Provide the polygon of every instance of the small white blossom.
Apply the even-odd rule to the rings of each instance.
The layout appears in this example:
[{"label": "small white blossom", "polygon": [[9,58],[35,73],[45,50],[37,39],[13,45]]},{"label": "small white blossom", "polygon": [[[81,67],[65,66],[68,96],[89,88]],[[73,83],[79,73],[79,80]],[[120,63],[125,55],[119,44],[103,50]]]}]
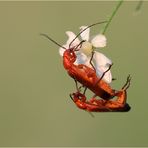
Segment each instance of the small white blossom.
[{"label": "small white blossom", "polygon": [[[89,35],[90,31],[90,27],[80,34],[82,40],[86,40],[84,41],[86,42],[82,43],[82,46],[79,51],[76,52],[77,59],[76,60],[74,64],[78,65],[79,64],[84,64],[91,68],[92,68],[90,61],[93,49],[96,48],[101,48],[106,46],[106,38],[104,35],[100,34],[97,35],[93,37],[91,41],[90,42],[90,37]],[[100,77],[101,77],[103,73],[107,70],[112,63],[113,62],[109,59],[103,54],[99,52],[95,51],[93,57],[92,62],[96,70],[96,74]],[[73,32],[69,31],[66,32],[68,39],[65,45],[62,45],[67,49],[68,49],[71,42],[76,36]],[[111,71],[109,70],[110,71],[106,72],[103,78],[103,80],[107,82],[107,83],[111,83],[112,79]],[[77,46],[80,42],[80,41],[77,37],[73,43],[72,43],[71,47]],[[60,55],[63,56],[65,49],[61,48],[59,50]],[[80,31],[84,30],[87,26],[81,26],[80,29]]]},{"label": "small white blossom", "polygon": [[98,35],[96,35],[91,41],[92,45],[97,48],[97,47],[101,47],[99,48],[104,47],[106,46],[106,37],[104,35],[100,34]]}]

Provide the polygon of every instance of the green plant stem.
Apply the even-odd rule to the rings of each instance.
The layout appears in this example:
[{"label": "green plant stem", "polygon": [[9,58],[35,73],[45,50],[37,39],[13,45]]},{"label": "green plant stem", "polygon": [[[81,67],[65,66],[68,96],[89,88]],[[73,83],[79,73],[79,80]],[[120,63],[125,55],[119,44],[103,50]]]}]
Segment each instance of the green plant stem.
[{"label": "green plant stem", "polygon": [[137,5],[135,11],[136,12],[140,11],[141,8],[143,3],[143,0],[140,0]]},{"label": "green plant stem", "polygon": [[112,13],[108,20],[108,21],[105,25],[101,32],[103,34],[105,34],[106,31],[113,18],[117,12],[117,11],[123,2],[123,0],[120,0],[115,8]]}]

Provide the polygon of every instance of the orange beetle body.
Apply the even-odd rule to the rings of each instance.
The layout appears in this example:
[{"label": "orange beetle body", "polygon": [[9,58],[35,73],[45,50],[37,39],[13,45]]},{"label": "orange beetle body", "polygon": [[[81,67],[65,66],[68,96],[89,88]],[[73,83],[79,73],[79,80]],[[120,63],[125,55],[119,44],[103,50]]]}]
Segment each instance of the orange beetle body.
[{"label": "orange beetle body", "polygon": [[101,79],[100,82],[99,80],[100,78],[97,76],[95,71],[87,66],[83,64],[75,65],[74,63],[76,59],[76,56],[73,50],[74,49],[66,49],[63,55],[63,63],[64,67],[67,71],[70,76],[79,82],[84,86],[88,88],[93,92],[95,93],[95,95],[107,100],[114,97],[116,94],[115,90],[112,89],[111,86]]},{"label": "orange beetle body", "polygon": [[73,101],[76,105],[78,108],[91,112],[126,112],[130,110],[130,106],[126,103],[127,96],[126,91],[126,89],[123,89],[116,94],[117,98],[116,100],[109,100],[99,99],[99,100],[95,98],[91,98],[91,99],[87,101],[85,95],[79,92],[73,93],[71,96],[71,97]]}]

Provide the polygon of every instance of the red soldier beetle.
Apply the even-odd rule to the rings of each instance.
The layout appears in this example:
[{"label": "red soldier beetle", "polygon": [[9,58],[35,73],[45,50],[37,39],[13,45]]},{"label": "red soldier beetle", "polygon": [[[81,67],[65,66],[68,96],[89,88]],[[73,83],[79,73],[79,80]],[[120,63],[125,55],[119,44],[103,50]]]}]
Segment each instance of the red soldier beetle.
[{"label": "red soldier beetle", "polygon": [[85,110],[89,112],[126,112],[130,110],[130,106],[126,103],[127,95],[127,89],[129,88],[130,84],[131,77],[129,76],[128,76],[126,84],[123,86],[121,90],[117,92],[115,96],[118,98],[115,100],[109,100],[99,99],[99,100],[95,98],[91,98],[90,100],[86,100],[86,96],[79,91],[75,93],[71,94],[70,95],[71,98],[78,108]]},{"label": "red soldier beetle", "polygon": [[63,63],[64,67],[67,71],[70,76],[75,80],[76,84],[77,92],[79,89],[77,85],[77,81],[84,87],[85,87],[84,93],[83,93],[85,96],[85,92],[87,88],[91,90],[95,94],[94,97],[98,96],[103,99],[105,100],[109,100],[114,97],[117,96],[118,98],[117,93],[119,96],[119,92],[126,92],[124,91],[116,91],[113,89],[112,89],[110,85],[103,80],[104,75],[109,71],[112,65],[112,63],[109,67],[102,75],[101,77],[97,76],[96,73],[95,69],[92,64],[91,61],[93,56],[93,52],[92,51],[92,56],[90,60],[90,64],[91,64],[93,68],[91,68],[83,64],[75,65],[74,62],[76,61],[77,57],[75,53],[76,52],[78,51],[80,46],[86,41],[83,41],[79,44],[77,46],[71,47],[73,41],[83,32],[87,29],[95,25],[105,23],[107,21],[101,22],[93,24],[87,27],[83,30],[73,39],[69,45],[69,48],[67,49],[59,44],[51,38],[45,34],[40,34],[43,36],[47,38],[51,41],[55,43],[55,44],[64,49],[65,49],[63,56]]}]

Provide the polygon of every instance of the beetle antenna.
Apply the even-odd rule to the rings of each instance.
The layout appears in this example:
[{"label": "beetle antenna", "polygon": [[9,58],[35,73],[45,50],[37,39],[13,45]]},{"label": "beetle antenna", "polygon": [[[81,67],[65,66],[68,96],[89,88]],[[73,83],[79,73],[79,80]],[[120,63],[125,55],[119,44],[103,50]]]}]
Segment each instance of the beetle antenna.
[{"label": "beetle antenna", "polygon": [[54,40],[46,34],[40,33],[40,35],[46,37],[46,38],[54,43],[60,47],[64,49],[67,49],[61,45]]},{"label": "beetle antenna", "polygon": [[129,88],[131,79],[131,78],[130,74],[127,78],[127,80],[125,84],[122,88],[122,90],[127,90]]},{"label": "beetle antenna", "polygon": [[72,96],[72,94],[69,94],[70,97],[73,102],[74,102],[74,100]]},{"label": "beetle antenna", "polygon": [[101,21],[103,22],[98,22],[90,25],[78,33],[74,39],[70,42],[69,47],[70,49],[70,47],[74,41],[75,41],[78,36],[80,36],[80,34],[89,28],[91,28],[93,26],[100,24],[107,23],[109,21]]}]

